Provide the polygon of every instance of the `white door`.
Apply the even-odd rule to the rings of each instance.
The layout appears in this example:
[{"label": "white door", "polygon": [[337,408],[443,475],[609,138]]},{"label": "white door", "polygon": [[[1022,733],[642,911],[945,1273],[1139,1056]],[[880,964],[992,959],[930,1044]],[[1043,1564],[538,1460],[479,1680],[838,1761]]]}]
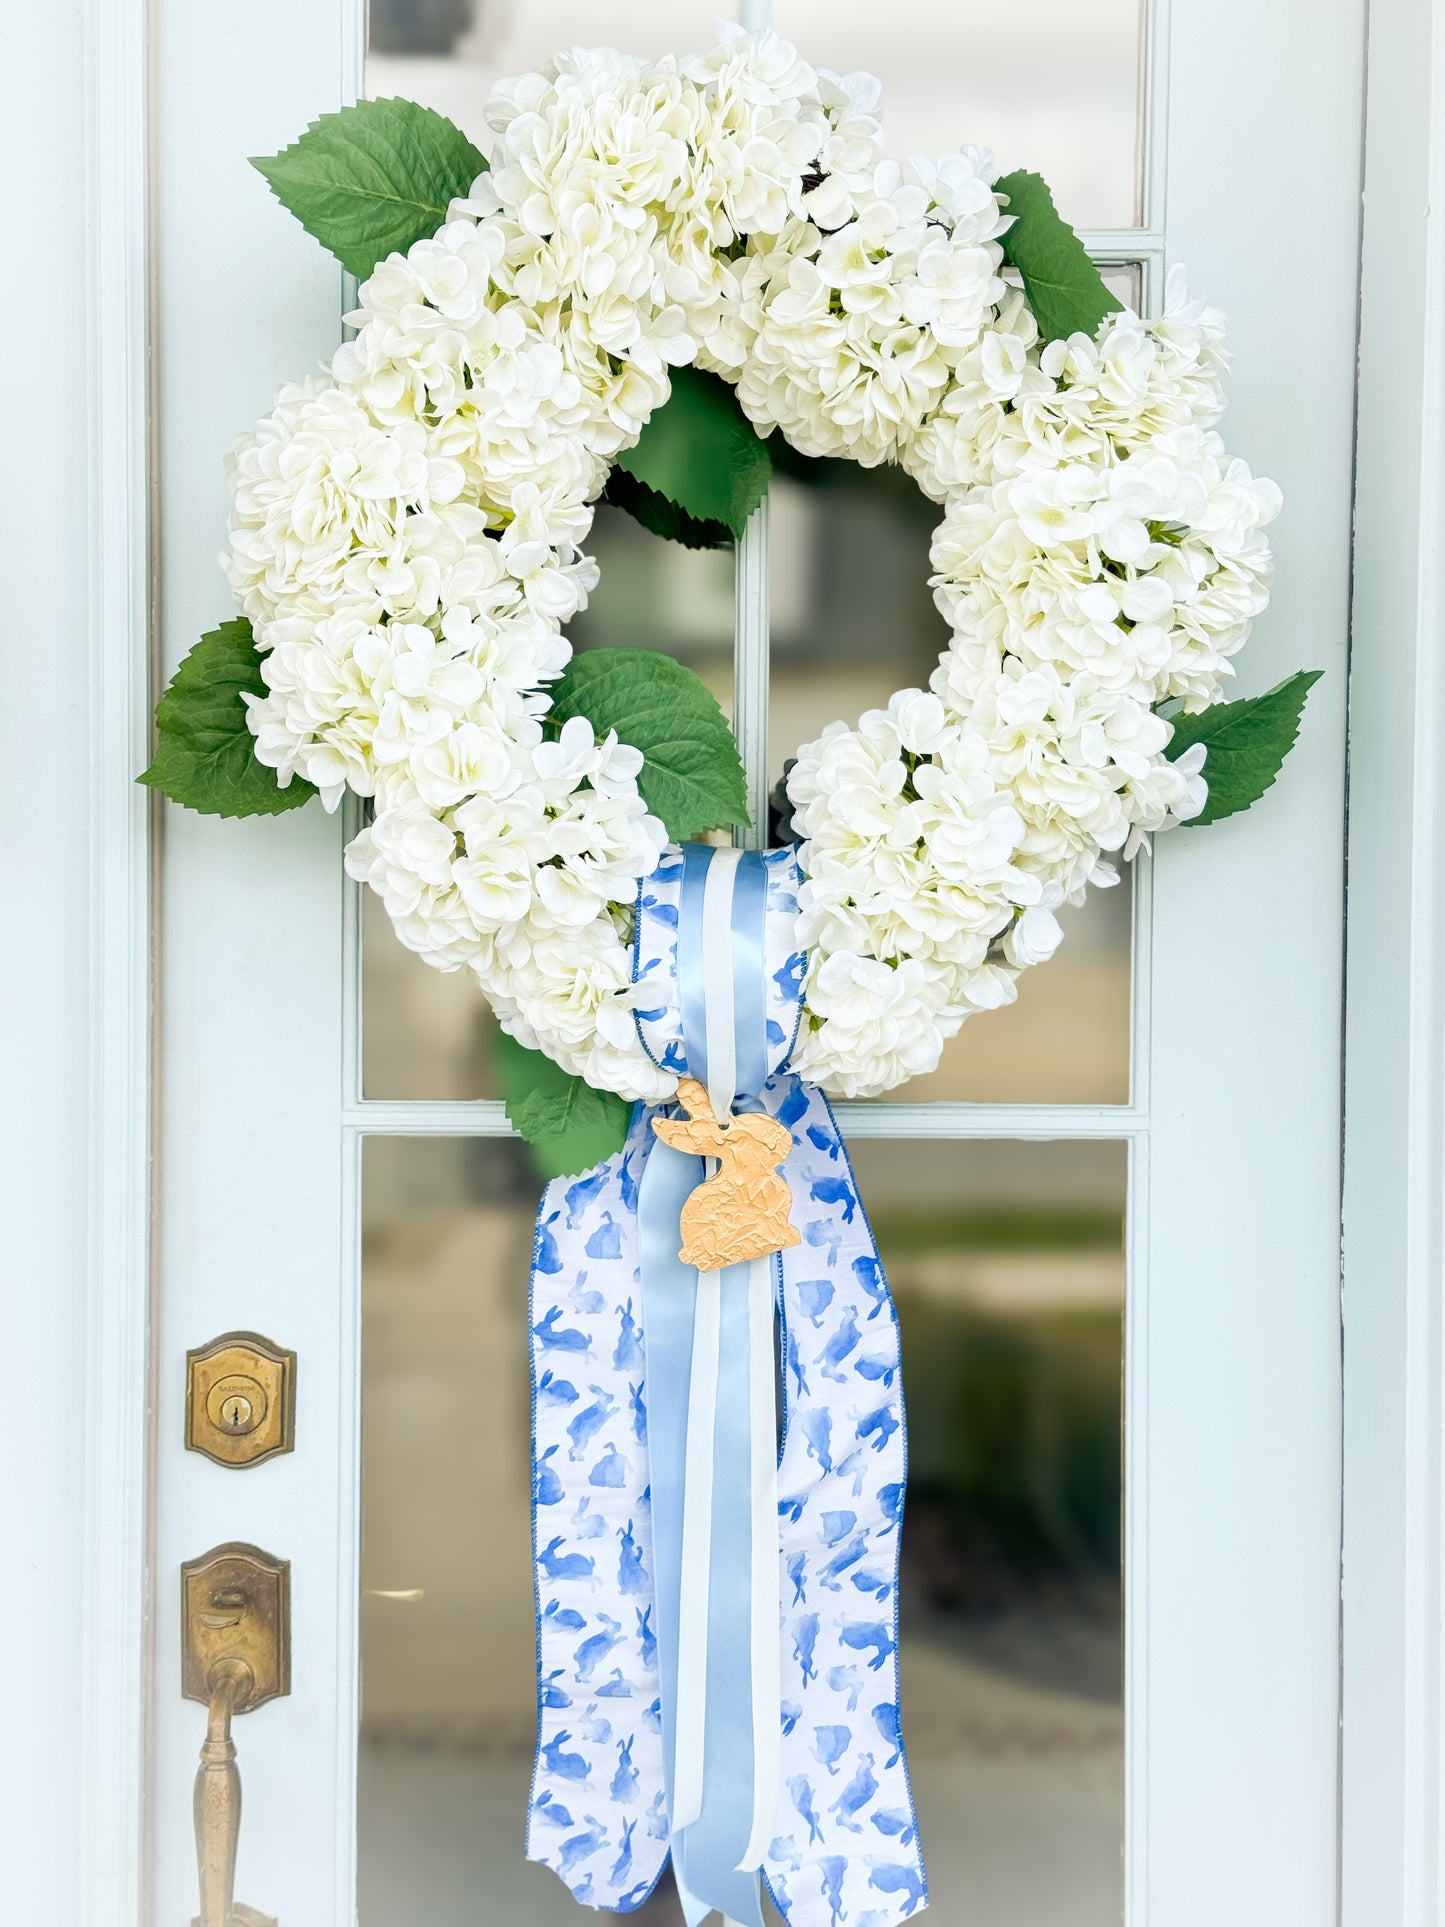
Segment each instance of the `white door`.
[{"label": "white door", "polygon": [[[1157,305],[1169,260],[1233,317],[1232,443],[1285,490],[1275,602],[1241,665],[1250,693],[1300,666],[1325,669],[1284,781],[1249,817],[1168,838],[1126,892],[1078,912],[1067,944],[1009,1011],[977,1019],[920,1087],[840,1111],[902,1312],[913,1447],[902,1690],[936,1919],[989,1927],[1323,1927],[1335,1918],[1339,1531],[1338,1090],[1344,710],[1363,0],[1152,0],[1041,0],[1011,8],[777,0],[777,26],[819,64],[879,72],[897,152],[978,141],[1040,171],[1131,297]],[[205,1714],[180,1691],[180,1566],[231,1540],[291,1562],[291,1692],[236,1723],[244,1799],[237,1898],[289,1927],[566,1923],[574,1905],[550,1873],[521,1861],[534,1686],[527,1506],[526,1264],[536,1182],[489,1089],[486,1016],[464,982],[422,970],[342,879],[343,824],[315,809],[234,824],[166,809],[161,850],[159,1267],[150,1808],[155,1927],[180,1927],[196,1910],[190,1791]],[[655,51],[710,44],[710,6],[372,0],[369,54],[363,0],[256,0],[234,9],[156,0],[154,16],[162,648],[167,670],[230,609],[214,558],[225,533],[224,447],[340,337],[342,277],[245,166],[359,92],[410,94],[472,123],[489,80],[581,40]],[[664,647],[690,661],[730,701],[758,800],[796,744],[921,675],[936,639],[924,586],[927,522],[891,477],[780,478],[771,503],[732,558],[670,549],[608,510],[596,537],[604,580],[576,640]],[[241,1470],[184,1449],[187,1351],[241,1329],[296,1353],[295,1449]]]}]

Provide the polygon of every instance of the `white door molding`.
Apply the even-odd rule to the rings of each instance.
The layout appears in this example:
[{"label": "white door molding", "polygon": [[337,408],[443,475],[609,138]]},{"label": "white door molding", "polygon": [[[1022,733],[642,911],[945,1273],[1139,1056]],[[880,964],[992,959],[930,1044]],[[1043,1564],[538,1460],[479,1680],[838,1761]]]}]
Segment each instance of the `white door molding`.
[{"label": "white door molding", "polygon": [[0,1170],[4,1173],[10,1367],[0,1413],[0,1529],[7,1553],[3,1640],[8,1663],[0,1809],[5,1815],[5,1913],[39,1927],[134,1927],[141,1917],[146,1573],[149,1114],[149,800],[133,781],[145,762],[149,725],[147,478],[147,150],[145,0],[88,0],[79,8],[27,8],[7,28],[0,130],[11,194],[9,243],[24,277],[0,319],[0,348],[14,377],[7,396],[2,508],[26,585],[7,596],[6,701],[0,708],[0,763],[5,780],[4,899],[12,914],[0,961],[6,1047],[0,1053]]},{"label": "white door molding", "polygon": [[1342,1917],[1346,1927],[1438,1927],[1445,1918],[1440,1802],[1445,1623],[1442,1619],[1442,1261],[1445,1257],[1445,632],[1445,0],[1371,0],[1367,113],[1350,748],[1350,840],[1344,1248],[1345,1450]]},{"label": "white door molding", "polygon": [[89,862],[88,1233],[80,1852],[81,1918],[114,1927],[133,1927],[142,1918],[145,1701],[149,1585],[147,1520],[150,1245],[150,797],[134,780],[148,759],[152,686],[149,641],[149,170],[145,0],[88,0],[85,15],[87,450],[90,501],[88,675],[90,707]]},{"label": "white door molding", "polygon": [[[298,1927],[355,1927],[353,1889],[357,1491],[347,1473],[355,1463],[357,1386],[342,1147],[342,820],[313,805],[281,817],[226,822],[163,806],[158,1109],[160,1243],[155,1331],[155,1677],[151,1701],[154,1927],[189,1921],[197,1895],[189,1800],[205,1714],[179,1694],[179,1565],[221,1541],[247,1539],[292,1562],[292,1691],[236,1725],[244,1797],[236,1898]],[[243,6],[150,0],[155,187],[159,653],[166,673],[235,606],[216,559],[227,538],[226,446],[269,408],[280,384],[330,356],[341,339],[343,272],[273,197],[246,157],[276,152],[313,119],[354,97],[364,16],[362,0],[247,0]],[[299,1354],[295,1451],[241,1473],[182,1450],[186,1350],[237,1327],[257,1330]]]}]

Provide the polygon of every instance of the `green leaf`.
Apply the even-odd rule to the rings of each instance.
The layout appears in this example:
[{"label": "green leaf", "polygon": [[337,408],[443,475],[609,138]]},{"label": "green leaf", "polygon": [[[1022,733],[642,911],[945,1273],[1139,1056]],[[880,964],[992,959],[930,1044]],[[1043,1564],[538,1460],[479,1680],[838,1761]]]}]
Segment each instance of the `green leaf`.
[{"label": "green leaf", "polygon": [[281,813],[304,804],[316,793],[314,786],[299,777],[282,789],[275,770],[257,760],[242,694],[267,694],[250,622],[238,618],[203,636],[183,660],[156,710],[158,737],[154,762],[137,780],[200,813],[232,817]]},{"label": "green leaf", "polygon": [[733,541],[732,530],[722,521],[699,521],[668,499],[616,466],[611,471],[601,499],[625,510],[649,532],[693,549],[729,547]]},{"label": "green leaf", "polygon": [[1107,314],[1120,310],[1123,304],[1110,292],[1074,230],[1057,214],[1049,188],[1038,174],[1019,169],[996,182],[996,190],[1008,197],[1007,213],[1015,218],[999,240],[1006,259],[1019,270],[1027,299],[1045,342],[1082,332],[1092,337]]},{"label": "green leaf", "polygon": [[388,253],[405,251],[416,241],[434,234],[445,220],[450,200],[464,196],[488,164],[464,133],[441,114],[405,99],[364,100],[314,121],[299,139],[276,155],[251,160],[283,205],[353,274],[364,280]]},{"label": "green leaf", "polygon": [[1248,808],[1271,787],[1296,737],[1307,692],[1323,672],[1296,672],[1262,696],[1215,705],[1195,715],[1180,715],[1172,719],[1174,735],[1165,753],[1173,761],[1195,742],[1208,746],[1203,775],[1209,789],[1205,809],[1183,827],[1209,824]]},{"label": "green leaf", "polygon": [[643,752],[644,762],[637,785],[651,812],[662,820],[671,838],[680,841],[719,825],[748,824],[745,778],[736,743],[715,698],[695,674],[664,654],[641,648],[607,648],[577,654],[554,689],[551,716],[561,723],[575,715],[586,716],[599,736],[614,729],[619,739]]},{"label": "green leaf", "polygon": [[494,1067],[509,1120],[529,1143],[537,1170],[544,1179],[577,1175],[617,1152],[625,1141],[631,1109],[627,1101],[613,1093],[599,1091],[564,1070],[542,1052],[530,1049],[499,1029],[496,1038]]},{"label": "green leaf", "polygon": [[742,411],[731,386],[717,376],[688,366],[672,370],[670,399],[647,421],[637,445],[618,454],[616,465],[698,523],[723,525],[738,539],[747,520],[766,492],[771,468],[770,452]]}]

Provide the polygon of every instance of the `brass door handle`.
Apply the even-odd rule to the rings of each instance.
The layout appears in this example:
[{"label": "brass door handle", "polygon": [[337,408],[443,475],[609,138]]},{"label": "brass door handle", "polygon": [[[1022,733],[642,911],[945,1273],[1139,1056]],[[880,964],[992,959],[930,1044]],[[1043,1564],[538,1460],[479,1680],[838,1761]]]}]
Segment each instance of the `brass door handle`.
[{"label": "brass door handle", "polygon": [[232,1731],[233,1718],[289,1691],[289,1565],[251,1546],[234,1543],[219,1547],[182,1567],[183,1693],[207,1705],[207,1726],[194,1786],[193,1805],[200,1906],[192,1927],[278,1927],[274,1919],[233,1901],[243,1793]]},{"label": "brass door handle", "polygon": [[[246,1661],[235,1657],[219,1660],[211,1671],[207,1727],[194,1787],[193,1806],[201,1908],[194,1927],[253,1927],[266,1919],[249,1908],[235,1909],[233,1904],[242,1794],[236,1747],[231,1735],[232,1717],[248,1703],[255,1680]],[[272,1920],[265,1927],[277,1927]]]}]

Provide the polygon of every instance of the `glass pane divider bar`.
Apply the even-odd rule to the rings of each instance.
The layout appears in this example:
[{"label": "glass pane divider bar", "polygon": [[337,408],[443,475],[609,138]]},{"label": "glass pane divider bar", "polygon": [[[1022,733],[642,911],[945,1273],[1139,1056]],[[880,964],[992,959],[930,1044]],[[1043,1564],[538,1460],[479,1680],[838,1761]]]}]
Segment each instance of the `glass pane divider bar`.
[{"label": "glass pane divider bar", "polygon": [[[766,495],[745,526],[735,552],[734,642],[734,704],[733,729],[746,774],[746,806],[751,824],[734,832],[734,843],[746,849],[766,849],[768,840],[769,583],[768,562],[768,503]],[[736,0],[736,18],[745,30],[773,27],[773,0]]]},{"label": "glass pane divider bar", "polygon": [[1132,912],[1130,942],[1130,996],[1129,1095],[1131,1105],[1140,1110],[1148,1109],[1150,1088],[1153,930],[1153,857],[1140,855],[1131,863],[1119,888],[1132,890]]},{"label": "glass pane divider bar", "polygon": [[734,707],[733,728],[746,773],[746,804],[751,827],[736,830],[733,842],[747,849],[764,850],[768,842],[769,579],[768,502],[765,496],[748,520],[735,552],[734,660]]},{"label": "glass pane divider bar", "polygon": [[[840,1102],[832,1106],[844,1135],[854,1139],[1007,1139],[1037,1141],[1136,1139],[1148,1130],[1148,1116],[1134,1105],[1018,1105],[952,1102],[901,1104]],[[442,1101],[373,1100],[353,1103],[342,1108],[342,1128],[353,1134],[383,1136],[516,1136],[501,1102],[480,1100]]]},{"label": "glass pane divider bar", "polygon": [[1166,246],[1164,233],[1160,230],[1141,228],[1079,229],[1079,237],[1091,257],[1108,263],[1162,260]]},{"label": "glass pane divider bar", "polygon": [[[347,877],[338,851],[337,867],[342,895],[342,947],[341,1078],[343,1111],[363,1100],[363,1029],[365,1021],[362,993],[361,891],[365,886]],[[349,844],[362,828],[363,806],[360,798],[348,792],[341,804],[342,843]]]},{"label": "glass pane divider bar", "polygon": [[1139,78],[1141,96],[1137,136],[1136,173],[1140,224],[1162,239],[1166,226],[1167,190],[1170,0],[1140,0],[1141,44]]}]

